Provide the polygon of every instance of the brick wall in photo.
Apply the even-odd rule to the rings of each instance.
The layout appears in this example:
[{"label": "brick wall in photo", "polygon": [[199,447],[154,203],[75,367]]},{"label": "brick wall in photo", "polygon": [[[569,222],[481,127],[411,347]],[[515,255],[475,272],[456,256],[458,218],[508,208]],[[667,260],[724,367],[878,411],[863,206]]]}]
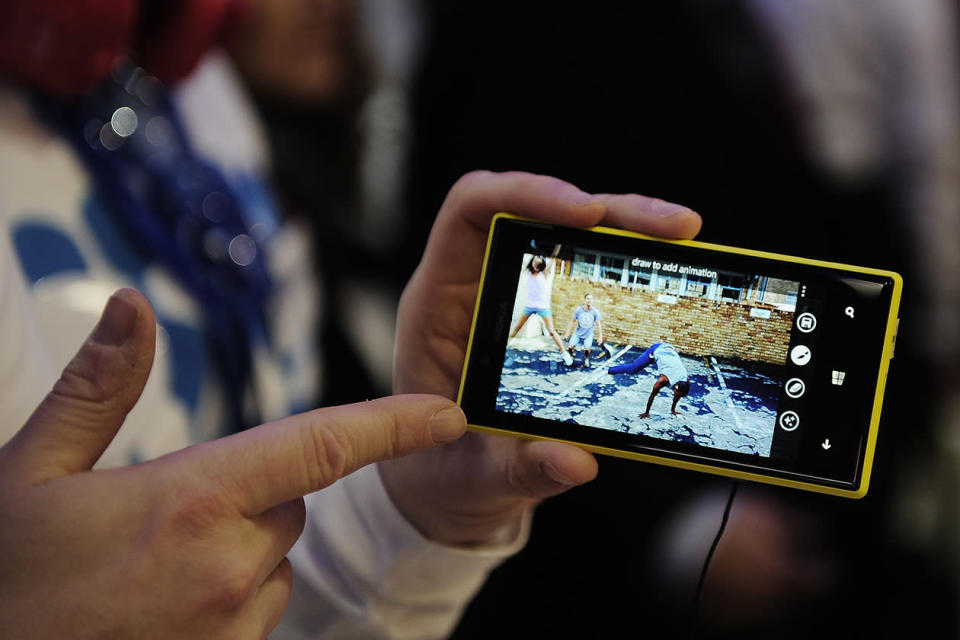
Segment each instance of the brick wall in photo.
[{"label": "brick wall in photo", "polygon": [[793,314],[760,304],[755,306],[770,311],[769,319],[750,316],[752,305],[690,297],[679,297],[674,305],[658,301],[657,293],[644,290],[634,290],[611,283],[600,283],[568,277],[568,268],[554,279],[551,303],[557,330],[563,334],[567,329],[575,309],[582,304],[585,293],[593,293],[595,306],[602,312],[604,338],[616,344],[631,344],[644,347],[661,340],[669,341],[683,354],[782,364],[786,361]]}]

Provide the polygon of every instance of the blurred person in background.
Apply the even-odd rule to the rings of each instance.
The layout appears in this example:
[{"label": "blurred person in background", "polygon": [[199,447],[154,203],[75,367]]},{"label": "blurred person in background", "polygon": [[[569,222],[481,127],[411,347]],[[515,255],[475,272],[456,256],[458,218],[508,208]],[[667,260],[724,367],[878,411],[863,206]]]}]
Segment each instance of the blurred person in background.
[{"label": "blurred person in background", "polygon": [[[3,445],[0,449],[0,630],[10,636],[263,637],[279,622],[293,591],[294,600],[277,636],[444,637],[490,569],[525,543],[532,508],[542,499],[590,479],[597,469],[591,456],[571,446],[469,436],[435,454],[364,467],[371,462],[449,442],[463,434],[464,417],[451,403],[465,346],[450,351],[446,335],[467,335],[488,218],[501,208],[563,224],[587,226],[604,221],[667,237],[693,237],[700,219],[684,206],[666,223],[631,196],[591,196],[560,180],[528,174],[470,173],[453,188],[399,309],[394,391],[417,394],[287,416],[316,405],[323,370],[314,332],[327,310],[318,305],[311,246],[302,221],[283,213],[269,186],[271,162],[260,122],[229,57],[219,47],[251,16],[236,2],[1,1],[0,8],[0,378]],[[444,338],[420,328],[424,312]]]},{"label": "blurred person in background", "polygon": [[[337,375],[323,378],[323,397],[330,402],[350,402],[389,392],[395,305],[406,277],[392,276],[390,256],[364,240],[361,165],[364,143],[361,115],[374,87],[376,66],[363,34],[361,3],[350,0],[297,0],[288,2],[252,2],[250,16],[230,43],[229,52],[252,96],[270,148],[275,191],[284,209],[303,220],[315,247],[314,257],[321,301],[330,312],[318,326],[318,340],[329,361],[337,362]],[[391,292],[388,301],[382,303],[361,286],[362,278],[373,279]]]},{"label": "blurred person in background", "polygon": [[[898,270],[905,275],[904,319],[886,398],[870,495],[858,502],[759,487],[741,489],[706,583],[700,612],[703,637],[833,637],[874,632],[955,634],[956,577],[941,560],[956,556],[955,495],[955,446],[937,443],[956,437],[958,270],[957,15],[952,2],[764,1],[716,2],[694,1],[649,4],[595,3],[433,3],[429,18],[432,35],[416,85],[414,146],[408,200],[414,238],[424,233],[444,183],[466,166],[521,167],[564,177],[597,190],[652,192],[704,211],[702,240]],[[529,546],[495,571],[453,637],[486,637],[490,621],[521,603],[524,629],[530,633],[613,635],[633,626],[666,630],[688,623],[697,576],[721,518],[727,488],[725,481],[603,457],[598,481],[543,506]],[[918,409],[898,380],[918,369],[944,372],[930,409]],[[933,474],[903,501],[902,490],[927,469],[932,455],[942,458],[947,480]],[[558,528],[568,533],[561,542],[550,533]]]},{"label": "blurred person in background", "polygon": [[[880,567],[891,567],[889,581],[905,580],[909,593],[894,592],[890,606],[920,597],[944,604],[956,598],[960,581],[958,550],[960,524],[952,507],[957,494],[955,447],[950,444],[960,432],[960,327],[957,322],[960,305],[960,133],[960,23],[956,3],[938,0],[917,3],[895,0],[877,2],[752,0],[745,5],[772,43],[795,110],[802,141],[813,164],[839,188],[850,191],[875,183],[885,190],[894,230],[853,254],[877,264],[891,260],[891,245],[902,245],[901,269],[909,278],[895,366],[903,376],[920,367],[934,372],[933,403],[919,412],[903,391],[888,394],[886,462],[875,525],[886,540],[880,551],[893,550],[882,562],[865,556],[859,568],[869,577]],[[868,208],[846,213],[864,227],[874,223],[876,212]],[[912,616],[891,617],[901,629],[922,628]],[[854,574],[839,577],[851,591],[865,583]],[[742,576],[736,566],[729,567],[727,585],[736,584]],[[959,623],[955,616],[945,622],[956,636]],[[748,549],[749,541],[744,539],[738,549]]]},{"label": "blurred person in background", "polygon": [[418,56],[422,27],[418,3],[410,0],[297,0],[283,3],[251,2],[253,15],[230,47],[230,53],[251,92],[269,143],[276,190],[286,210],[293,211],[307,223],[314,244],[323,301],[330,311],[321,327],[320,342],[329,359],[338,363],[338,375],[323,379],[324,398],[339,402],[355,401],[390,390],[396,302],[414,266],[400,262],[407,239],[401,196],[410,134],[407,85]]}]

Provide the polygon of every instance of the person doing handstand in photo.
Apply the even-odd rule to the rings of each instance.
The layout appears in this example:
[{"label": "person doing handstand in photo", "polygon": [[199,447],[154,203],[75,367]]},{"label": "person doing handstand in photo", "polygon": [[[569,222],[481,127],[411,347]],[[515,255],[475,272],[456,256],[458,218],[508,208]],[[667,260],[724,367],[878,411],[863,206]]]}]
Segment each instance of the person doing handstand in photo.
[{"label": "person doing handstand in photo", "polygon": [[656,364],[659,375],[650,394],[645,411],[638,416],[642,418],[648,418],[653,401],[661,389],[666,386],[672,387],[674,396],[671,411],[674,415],[678,415],[676,408],[680,398],[687,396],[690,390],[689,377],[687,370],[674,346],[669,343],[662,341],[652,345],[631,363],[613,366],[609,368],[608,373],[612,374],[623,373],[636,373],[643,369],[652,362]]}]

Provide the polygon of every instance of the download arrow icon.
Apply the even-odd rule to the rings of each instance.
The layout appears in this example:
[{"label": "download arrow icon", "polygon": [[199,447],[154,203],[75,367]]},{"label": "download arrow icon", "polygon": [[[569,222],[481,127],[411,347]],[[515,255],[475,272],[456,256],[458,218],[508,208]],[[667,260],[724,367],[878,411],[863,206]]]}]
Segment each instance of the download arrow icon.
[{"label": "download arrow icon", "polygon": [[821,446],[824,450],[828,450],[832,447],[831,446],[829,438],[828,438],[826,439],[825,439]]}]

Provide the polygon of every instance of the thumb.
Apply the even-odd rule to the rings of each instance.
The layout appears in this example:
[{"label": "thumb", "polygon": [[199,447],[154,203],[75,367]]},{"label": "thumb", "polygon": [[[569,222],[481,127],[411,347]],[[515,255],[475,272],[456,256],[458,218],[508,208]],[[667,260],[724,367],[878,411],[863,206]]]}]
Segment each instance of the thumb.
[{"label": "thumb", "polygon": [[13,463],[21,466],[35,482],[90,469],[106,449],[141,394],[152,366],[155,349],[156,325],[152,309],[144,296],[134,289],[120,289],[111,296],[96,326],[48,394],[10,444]]},{"label": "thumb", "polygon": [[553,496],[594,479],[598,471],[598,467],[595,457],[583,449],[562,442],[544,441],[523,441],[516,447],[514,456],[510,463],[512,472],[508,475],[510,487],[515,494],[541,499]]}]

